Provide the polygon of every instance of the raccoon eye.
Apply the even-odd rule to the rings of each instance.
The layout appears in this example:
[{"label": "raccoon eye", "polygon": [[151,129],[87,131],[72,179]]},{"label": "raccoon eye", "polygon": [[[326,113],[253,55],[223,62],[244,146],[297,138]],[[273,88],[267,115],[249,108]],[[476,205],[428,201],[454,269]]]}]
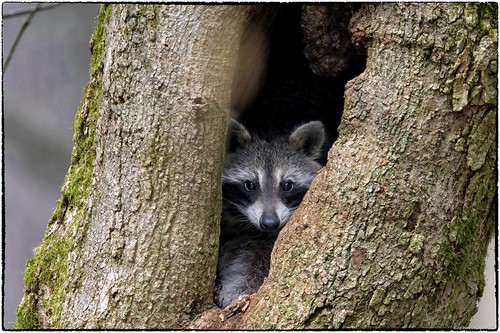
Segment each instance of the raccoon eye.
[{"label": "raccoon eye", "polygon": [[249,191],[253,191],[255,188],[255,184],[253,182],[249,181],[245,181],[244,184],[246,190]]},{"label": "raccoon eye", "polygon": [[288,192],[290,192],[294,187],[294,183],[292,182],[284,182],[283,181],[282,186],[283,191]]}]

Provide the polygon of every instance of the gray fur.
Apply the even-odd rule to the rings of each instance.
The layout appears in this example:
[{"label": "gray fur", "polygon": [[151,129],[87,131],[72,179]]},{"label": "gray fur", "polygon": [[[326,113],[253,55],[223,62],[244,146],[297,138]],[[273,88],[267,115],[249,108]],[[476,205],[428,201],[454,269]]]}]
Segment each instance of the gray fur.
[{"label": "gray fur", "polygon": [[[256,293],[268,273],[270,253],[278,232],[286,223],[304,195],[321,166],[315,159],[320,158],[321,147],[325,138],[325,133],[321,122],[315,121],[299,126],[288,136],[267,139],[251,136],[244,126],[233,120],[230,125],[228,148],[223,175],[223,189],[224,195],[221,238],[215,300],[219,306],[224,307],[233,303],[239,295]],[[277,223],[269,224],[262,222],[264,215]],[[244,182],[252,182],[256,189],[248,190]],[[286,191],[284,183],[293,184],[290,191]]]},{"label": "gray fur", "polygon": [[241,295],[247,294],[249,295],[257,291],[262,284],[264,279],[268,276],[270,256],[275,239],[262,239],[254,238],[250,235],[245,235],[231,240],[225,243],[220,252],[219,261],[219,265],[218,290],[216,298],[216,303],[223,308],[233,303]]},{"label": "gray fur", "polygon": [[235,120],[231,119],[230,122],[228,132],[228,141],[229,141],[226,145],[229,149],[231,151],[238,149],[244,148],[251,143],[252,139],[249,133],[246,128]]},{"label": "gray fur", "polygon": [[298,151],[301,151],[305,154],[313,159],[317,159],[320,158],[321,148],[325,140],[325,134],[323,124],[319,121],[312,121],[299,127],[290,135],[289,140],[290,144]]}]

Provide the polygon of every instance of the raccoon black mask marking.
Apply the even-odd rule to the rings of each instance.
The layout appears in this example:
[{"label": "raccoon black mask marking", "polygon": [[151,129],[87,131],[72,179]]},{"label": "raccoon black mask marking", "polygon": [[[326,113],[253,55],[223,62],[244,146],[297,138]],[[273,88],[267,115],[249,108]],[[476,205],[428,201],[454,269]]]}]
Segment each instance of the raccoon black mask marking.
[{"label": "raccoon black mask marking", "polygon": [[230,125],[223,177],[223,207],[221,244],[216,285],[217,294],[215,298],[217,304],[222,307],[232,304],[240,294],[250,294],[256,292],[268,274],[270,253],[278,232],[287,222],[293,212],[300,204],[313,179],[321,166],[316,160],[321,157],[325,133],[323,125],[320,121],[313,121],[297,127],[290,135],[268,138],[251,136],[244,126],[233,120]]}]

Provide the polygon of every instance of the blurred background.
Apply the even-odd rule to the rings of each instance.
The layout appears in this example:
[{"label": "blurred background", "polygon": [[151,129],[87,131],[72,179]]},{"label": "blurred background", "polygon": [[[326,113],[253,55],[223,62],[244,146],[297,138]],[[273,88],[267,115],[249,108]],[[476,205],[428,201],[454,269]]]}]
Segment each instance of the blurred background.
[{"label": "blurred background", "polygon": [[[74,116],[80,102],[84,86],[89,78],[88,72],[90,60],[89,42],[99,8],[98,4],[65,3],[36,13],[21,39],[10,63],[3,73],[4,161],[5,192],[4,237],[3,328],[11,329],[15,320],[15,310],[23,295],[23,274],[26,262],[33,256],[32,252],[42,239],[48,220],[55,208],[70,161],[73,134],[72,127]],[[480,309],[471,322],[470,328],[496,329],[497,302],[495,298],[495,265],[494,242],[491,242],[487,262],[487,283],[484,295],[479,305]],[[20,10],[35,8],[35,3],[3,3],[3,62],[9,52],[27,15],[8,17],[4,15]]]},{"label": "blurred background", "polygon": [[[48,220],[55,208],[69,164],[72,147],[72,126],[74,117],[82,96],[84,86],[89,79],[90,50],[89,42],[99,8],[99,4],[69,4],[65,3],[36,13],[25,31],[9,64],[3,73],[3,93],[5,189],[4,253],[5,257],[3,293],[3,328],[11,328],[15,319],[15,310],[23,295],[23,274],[26,263],[33,255],[32,251],[42,239]],[[3,17],[3,58],[4,62],[27,15],[10,17]],[[2,16],[24,9],[35,8],[35,3],[4,3]]]}]

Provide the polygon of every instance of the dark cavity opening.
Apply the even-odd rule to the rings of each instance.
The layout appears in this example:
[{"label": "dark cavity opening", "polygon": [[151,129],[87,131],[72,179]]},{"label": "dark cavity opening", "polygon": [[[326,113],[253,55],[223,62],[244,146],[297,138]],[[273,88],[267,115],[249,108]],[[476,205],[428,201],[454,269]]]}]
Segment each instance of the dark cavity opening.
[{"label": "dark cavity opening", "polygon": [[232,107],[232,117],[240,122],[252,132],[267,135],[288,133],[296,126],[312,120],[323,121],[328,137],[321,162],[326,163],[326,153],[338,136],[337,131],[342,116],[344,101],[344,87],[347,81],[357,76],[365,69],[366,57],[358,53],[352,43],[348,28],[349,20],[361,4],[339,3],[307,5],[300,4],[254,5],[250,13],[250,23],[245,33],[240,53],[238,68],[233,86]]}]

